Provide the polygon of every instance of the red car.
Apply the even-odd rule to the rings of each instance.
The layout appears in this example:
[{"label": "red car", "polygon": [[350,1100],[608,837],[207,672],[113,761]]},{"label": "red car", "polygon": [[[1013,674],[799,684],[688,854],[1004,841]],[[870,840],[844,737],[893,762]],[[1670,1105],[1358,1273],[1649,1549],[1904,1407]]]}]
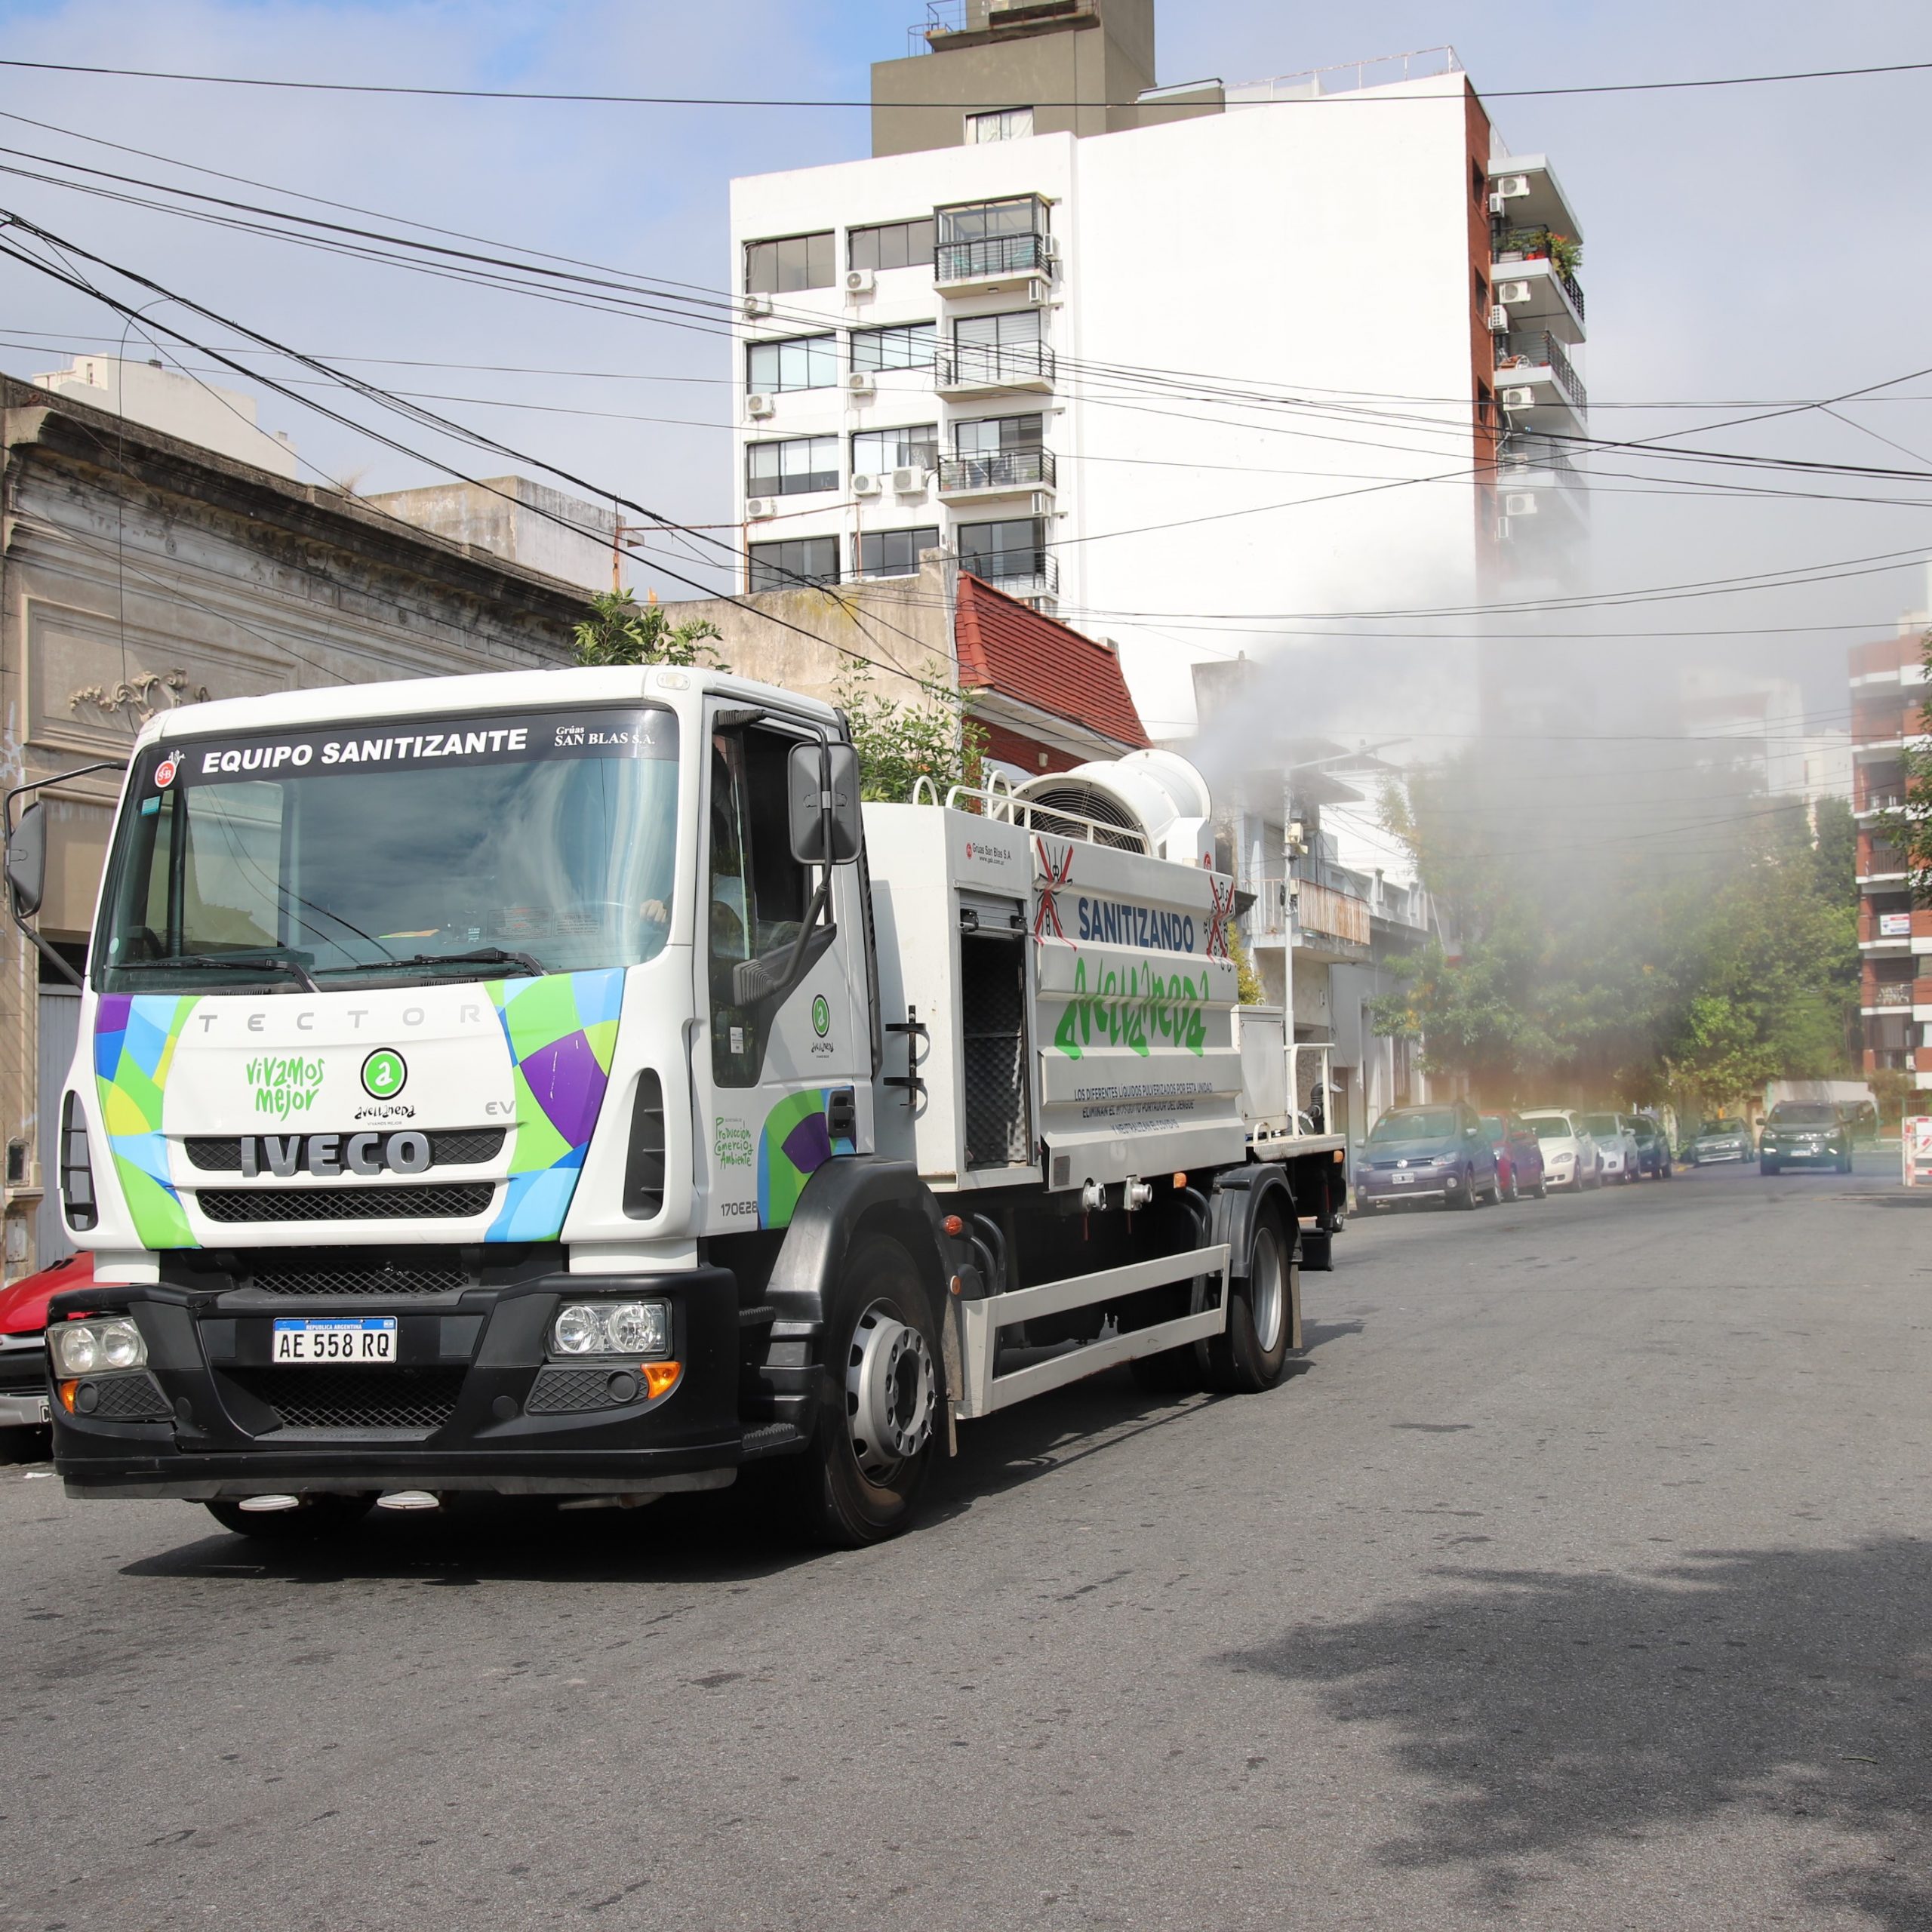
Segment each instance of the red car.
[{"label": "red car", "polygon": [[49,1301],[57,1294],[91,1285],[93,1281],[92,1256],[81,1253],[0,1289],[0,1428],[45,1426],[49,1420],[49,1389],[44,1336]]}]

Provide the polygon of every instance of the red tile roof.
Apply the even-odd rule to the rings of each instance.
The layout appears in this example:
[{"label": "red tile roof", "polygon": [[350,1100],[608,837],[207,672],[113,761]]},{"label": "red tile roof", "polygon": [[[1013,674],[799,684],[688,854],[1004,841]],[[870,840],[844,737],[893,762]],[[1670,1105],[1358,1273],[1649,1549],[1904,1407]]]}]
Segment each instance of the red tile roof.
[{"label": "red tile roof", "polygon": [[964,572],[958,580],[955,634],[961,688],[989,690],[1084,727],[1131,748],[1146,748],[1150,744],[1113,651]]}]

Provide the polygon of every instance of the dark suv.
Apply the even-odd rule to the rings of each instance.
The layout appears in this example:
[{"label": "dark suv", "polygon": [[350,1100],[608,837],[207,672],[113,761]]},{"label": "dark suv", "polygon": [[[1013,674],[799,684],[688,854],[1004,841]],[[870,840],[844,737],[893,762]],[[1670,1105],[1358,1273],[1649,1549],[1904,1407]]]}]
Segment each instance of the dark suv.
[{"label": "dark suv", "polygon": [[1773,1108],[1764,1124],[1759,1142],[1760,1173],[1773,1176],[1786,1165],[1832,1165],[1843,1174],[1853,1171],[1852,1132],[1838,1108],[1828,1103],[1782,1102]]}]

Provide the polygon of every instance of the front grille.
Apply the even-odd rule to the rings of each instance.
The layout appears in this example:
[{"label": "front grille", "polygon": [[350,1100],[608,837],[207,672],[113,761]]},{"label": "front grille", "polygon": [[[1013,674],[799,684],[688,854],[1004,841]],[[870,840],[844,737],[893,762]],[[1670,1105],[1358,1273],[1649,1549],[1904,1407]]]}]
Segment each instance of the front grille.
[{"label": "front grille", "polygon": [[[525,1407],[531,1414],[577,1413],[621,1406],[638,1399],[643,1392],[637,1376],[627,1371],[613,1371],[610,1367],[546,1367],[539,1372]],[[615,1392],[611,1387],[614,1381],[619,1383]]]},{"label": "front grille", "polygon": [[471,1217],[487,1212],[494,1193],[494,1184],[488,1182],[421,1186],[320,1187],[305,1189],[202,1189],[197,1196],[202,1211],[210,1220],[220,1223],[367,1220],[388,1219],[451,1219]]},{"label": "front grille", "polygon": [[354,1297],[432,1295],[457,1292],[469,1284],[469,1278],[460,1266],[401,1265],[385,1263],[363,1266],[334,1263],[309,1266],[278,1266],[259,1270],[238,1284],[257,1292],[274,1296]]},{"label": "front grille", "polygon": [[454,1411],[466,1371],[462,1367],[388,1367],[326,1365],[232,1370],[228,1372],[235,1383],[272,1409],[284,1426],[294,1429],[393,1429],[432,1431],[448,1421]]},{"label": "front grille", "polygon": [[97,1401],[91,1414],[94,1420],[128,1422],[165,1420],[173,1413],[166,1398],[150,1373],[142,1371],[102,1377],[92,1384],[97,1392]]},{"label": "front grille", "polygon": [[[446,1131],[428,1134],[431,1166],[473,1164],[494,1159],[500,1153],[506,1133],[503,1128]],[[199,1172],[239,1173],[242,1168],[240,1137],[189,1137],[183,1143],[188,1161]]]}]

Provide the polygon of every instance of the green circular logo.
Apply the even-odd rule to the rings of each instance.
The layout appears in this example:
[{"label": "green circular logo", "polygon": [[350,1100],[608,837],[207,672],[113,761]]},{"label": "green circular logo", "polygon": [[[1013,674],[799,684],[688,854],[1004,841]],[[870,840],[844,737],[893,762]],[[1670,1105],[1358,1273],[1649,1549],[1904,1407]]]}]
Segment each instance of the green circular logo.
[{"label": "green circular logo", "polygon": [[811,1020],[815,1034],[822,1039],[829,1032],[830,1020],[829,1003],[822,994],[815,997],[811,1007]]},{"label": "green circular logo", "polygon": [[384,1100],[392,1097],[401,1091],[407,1080],[407,1067],[401,1055],[390,1049],[379,1049],[371,1052],[365,1060],[361,1071],[361,1079],[366,1092],[374,1098]]}]

